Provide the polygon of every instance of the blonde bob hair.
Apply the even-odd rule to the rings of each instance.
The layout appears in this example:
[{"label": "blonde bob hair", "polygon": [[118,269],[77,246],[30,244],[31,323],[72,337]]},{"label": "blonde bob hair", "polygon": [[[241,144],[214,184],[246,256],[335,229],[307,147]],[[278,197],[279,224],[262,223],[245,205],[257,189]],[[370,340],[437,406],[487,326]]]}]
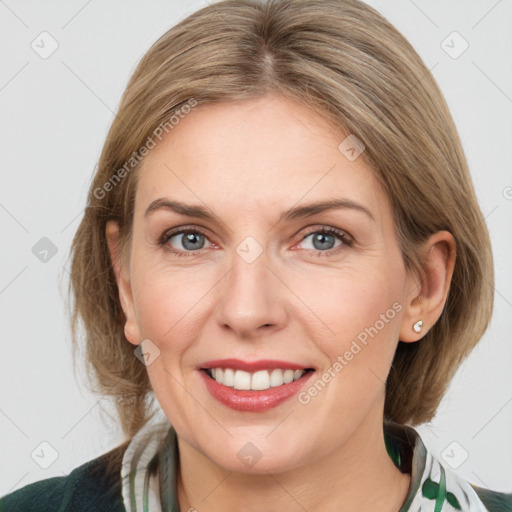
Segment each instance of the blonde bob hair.
[{"label": "blonde bob hair", "polygon": [[462,146],[447,105],[433,76],[409,42],[378,12],[359,0],[223,0],[196,11],[161,36],[143,57],[129,81],[109,130],[89,192],[85,212],[73,241],[70,289],[73,299],[72,324],[74,350],[83,345],[77,327],[84,326],[84,353],[95,390],[113,397],[124,433],[131,437],[148,421],[154,397],[145,367],[134,354],[134,348],[124,336],[125,317],[121,307],[105,234],[106,221],[113,219],[119,223],[123,258],[128,255],[140,154],[164,125],[170,131],[169,120],[196,105],[247,99],[277,93],[307,105],[365,144],[363,157],[383,185],[391,203],[402,256],[407,270],[421,272],[418,247],[433,233],[447,229],[455,238],[457,259],[447,300],[439,320],[418,343],[399,342],[386,384],[384,420],[413,425],[431,420],[455,371],[483,335],[492,315],[494,279],[491,247],[487,228],[476,198]]}]

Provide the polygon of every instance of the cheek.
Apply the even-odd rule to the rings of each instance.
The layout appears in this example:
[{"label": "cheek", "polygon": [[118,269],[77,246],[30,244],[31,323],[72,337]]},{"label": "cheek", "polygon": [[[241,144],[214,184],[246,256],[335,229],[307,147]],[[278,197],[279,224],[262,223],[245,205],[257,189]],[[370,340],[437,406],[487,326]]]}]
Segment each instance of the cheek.
[{"label": "cheek", "polygon": [[171,423],[178,429],[185,431],[194,428],[187,422],[191,412],[186,408],[190,398],[185,391],[184,368],[190,369],[192,363],[189,352],[194,340],[200,338],[202,324],[198,316],[204,304],[201,300],[205,293],[205,289],[200,280],[189,271],[184,270],[171,272],[167,269],[159,269],[158,265],[152,268],[147,264],[144,278],[140,280],[141,286],[134,290],[135,306],[137,321],[142,337],[150,340],[158,347],[159,353],[153,364],[147,366],[147,371],[153,390]]},{"label": "cheek", "polygon": [[385,373],[391,362],[398,340],[400,326],[403,277],[402,273],[387,266],[369,265],[365,268],[344,269],[330,275],[316,279],[314,287],[304,282],[296,287],[297,295],[307,298],[306,303],[312,312],[310,325],[320,326],[313,330],[316,343],[332,362],[346,353],[352,367],[374,365],[379,374]]},{"label": "cheek", "polygon": [[170,270],[164,266],[158,264],[152,267],[150,262],[146,259],[146,264],[135,271],[138,277],[136,280],[140,285],[134,288],[134,302],[137,321],[142,337],[151,339],[161,350],[165,347],[172,346],[174,351],[180,351],[185,342],[193,336],[192,330],[200,325],[196,319],[201,307],[201,303],[207,290],[211,287],[204,280],[198,278],[198,273],[188,269]]}]

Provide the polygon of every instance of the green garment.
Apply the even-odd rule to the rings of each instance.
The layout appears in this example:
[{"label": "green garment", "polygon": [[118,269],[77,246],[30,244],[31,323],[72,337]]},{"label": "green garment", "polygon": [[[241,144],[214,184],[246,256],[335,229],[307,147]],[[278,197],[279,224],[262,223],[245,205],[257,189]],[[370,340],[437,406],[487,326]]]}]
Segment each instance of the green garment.
[{"label": "green garment", "polygon": [[5,496],[0,499],[0,512],[126,512],[121,495],[121,483],[119,473],[108,476],[105,471],[108,458],[116,453],[123,452],[126,447],[126,443],[74,469],[69,475],[49,478],[27,485]]},{"label": "green garment", "polygon": [[[387,451],[397,467],[411,474],[411,485],[407,498],[399,512],[445,512],[461,510],[465,512],[512,512],[512,495],[481,488],[464,480],[438,461],[428,452],[419,435],[412,427],[396,424],[384,423],[384,434]],[[111,451],[76,468],[68,476],[54,477],[27,485],[7,495],[0,499],[0,512],[135,512],[143,512],[143,508],[136,505],[132,493],[136,470],[131,470],[129,480],[123,484],[120,477],[121,468],[109,476],[106,471],[107,460],[114,455],[122,456],[127,447],[126,443]],[[166,492],[161,493],[161,502],[166,512],[177,505],[175,494],[175,476],[178,463],[176,455],[177,443],[175,431],[171,426],[166,433],[148,464],[145,481],[152,475],[156,478],[156,465],[159,470],[160,485]],[[129,490],[131,502],[125,507],[123,499],[123,485]],[[160,512],[159,508],[150,512]]]}]

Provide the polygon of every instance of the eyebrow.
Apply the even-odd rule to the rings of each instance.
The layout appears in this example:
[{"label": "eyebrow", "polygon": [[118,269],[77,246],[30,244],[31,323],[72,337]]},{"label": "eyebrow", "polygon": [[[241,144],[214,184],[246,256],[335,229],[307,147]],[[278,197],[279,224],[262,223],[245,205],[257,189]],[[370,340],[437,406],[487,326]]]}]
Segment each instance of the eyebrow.
[{"label": "eyebrow", "polygon": [[[338,198],[324,201],[310,203],[302,206],[296,206],[282,212],[277,222],[308,217],[330,210],[337,209],[348,209],[357,211],[363,213],[368,216],[371,220],[376,221],[370,210],[364,206],[354,201],[343,198]],[[193,205],[165,198],[160,198],[151,202],[144,214],[145,217],[158,210],[162,209],[171,211],[181,215],[208,220],[214,220],[217,218],[209,209],[199,205]]]}]

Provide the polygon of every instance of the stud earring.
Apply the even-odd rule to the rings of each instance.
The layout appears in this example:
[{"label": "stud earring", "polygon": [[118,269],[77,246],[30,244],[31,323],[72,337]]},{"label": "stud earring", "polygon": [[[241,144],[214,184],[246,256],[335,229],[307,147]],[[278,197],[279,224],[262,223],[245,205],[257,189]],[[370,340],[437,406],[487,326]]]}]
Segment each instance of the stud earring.
[{"label": "stud earring", "polygon": [[413,327],[413,328],[416,333],[420,333],[422,330],[423,323],[422,320],[420,320],[414,324]]}]

